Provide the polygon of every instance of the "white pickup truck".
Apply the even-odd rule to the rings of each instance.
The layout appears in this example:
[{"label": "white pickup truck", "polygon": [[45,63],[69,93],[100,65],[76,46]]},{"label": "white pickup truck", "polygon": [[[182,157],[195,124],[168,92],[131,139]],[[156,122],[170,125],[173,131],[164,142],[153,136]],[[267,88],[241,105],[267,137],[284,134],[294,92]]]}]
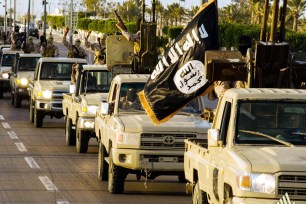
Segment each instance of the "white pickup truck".
[{"label": "white pickup truck", "polygon": [[245,89],[228,89],[219,102],[212,128],[208,130],[208,139],[204,140],[194,139],[185,140],[184,166],[185,176],[193,190],[192,203],[223,203],[246,204],[275,204],[284,196],[297,204],[306,203],[306,125],[306,90],[296,89],[283,89],[261,88]]},{"label": "white pickup truck", "polygon": [[15,60],[16,54],[17,53],[23,53],[23,51],[18,51],[2,50],[1,56],[0,69],[0,99],[3,98],[3,93],[6,92],[10,92],[10,77],[12,73],[12,68]]},{"label": "white pickup truck", "polygon": [[33,122],[35,127],[43,127],[43,120],[46,115],[50,115],[52,119],[52,117],[60,118],[63,117],[62,102],[63,97],[63,93],[68,93],[69,91],[72,69],[73,64],[87,64],[87,61],[85,59],[71,58],[43,58],[38,59],[33,81],[29,84],[28,88],[30,99],[30,121]]},{"label": "white pickup truck", "polygon": [[41,54],[20,53],[22,54],[18,53],[17,52],[13,68],[13,72],[10,78],[11,96],[11,102],[16,108],[20,108],[21,106],[22,99],[28,99],[29,97],[27,88],[29,83],[29,82],[33,80],[34,73],[36,66],[36,62],[41,58]]},{"label": "white pickup truck", "polygon": [[98,178],[101,180],[108,180],[108,189],[110,193],[123,193],[124,189],[124,181],[128,173],[136,174],[139,179],[142,175],[149,179],[153,179],[161,175],[177,175],[180,181],[185,182],[183,167],[184,139],[191,138],[206,138],[207,130],[210,126],[207,122],[201,119],[200,115],[203,111],[203,103],[202,98],[197,98],[189,104],[170,120],[166,123],[158,126],[154,125],[144,111],[141,106],[136,93],[143,90],[144,86],[148,79],[149,75],[131,74],[120,74],[113,79],[108,97],[107,102],[100,105],[95,120],[95,129],[96,135],[99,141],[98,164]]},{"label": "white pickup truck", "polygon": [[71,92],[63,95],[63,113],[65,116],[66,124],[66,128],[65,132],[66,136],[66,141],[67,145],[76,145],[77,152],[82,153],[86,153],[88,149],[88,142],[91,137],[96,137],[94,129],[94,120],[98,106],[102,101],[106,102],[107,97],[109,90],[110,85],[112,78],[112,73],[108,71],[106,65],[82,65],[84,66],[79,66],[78,71],[77,77],[75,85],[71,85]]}]

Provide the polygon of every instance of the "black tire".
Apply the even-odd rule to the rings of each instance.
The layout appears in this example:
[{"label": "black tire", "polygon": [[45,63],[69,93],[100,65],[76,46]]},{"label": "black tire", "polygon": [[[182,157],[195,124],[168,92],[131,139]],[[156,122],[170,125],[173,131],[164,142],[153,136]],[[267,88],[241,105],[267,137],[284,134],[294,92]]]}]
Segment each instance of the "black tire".
[{"label": "black tire", "polygon": [[113,163],[111,150],[110,149],[109,157],[109,161],[108,180],[108,191],[112,194],[122,194],[124,190],[124,182],[126,175],[126,171],[124,168],[117,166]]},{"label": "black tire", "polygon": [[66,144],[70,146],[74,146],[76,143],[76,139],[75,130],[72,129],[72,121],[71,119],[67,117],[66,122],[65,134],[66,138]]},{"label": "black tire", "polygon": [[224,202],[222,203],[227,204],[232,204],[232,197],[233,197],[232,195],[232,191],[230,187],[231,186],[226,185],[224,189]]},{"label": "black tire", "polygon": [[192,204],[208,204],[207,195],[206,193],[201,190],[199,186],[199,182],[197,180],[197,182],[193,189],[192,198]]},{"label": "black tire", "polygon": [[44,114],[43,111],[37,110],[35,107],[34,110],[34,126],[37,128],[41,128],[43,125]]},{"label": "black tire", "polygon": [[14,105],[14,95],[12,91],[11,94],[11,104]]},{"label": "black tire", "polygon": [[21,96],[19,96],[15,91],[14,98],[14,105],[16,108],[20,108],[21,106]]},{"label": "black tire", "polygon": [[106,162],[105,157],[107,157],[107,153],[105,148],[101,141],[99,143],[98,161],[98,179],[101,181],[107,181],[108,179],[108,172],[109,164]]},{"label": "black tire", "polygon": [[186,183],[187,181],[185,178],[185,177],[184,173],[180,174],[178,176],[179,183]]},{"label": "black tire", "polygon": [[87,153],[88,149],[88,143],[90,138],[89,137],[87,132],[80,130],[77,129],[76,132],[76,151],[79,153]]},{"label": "black tire", "polygon": [[30,99],[29,110],[29,115],[30,117],[29,118],[31,123],[34,123],[34,110],[33,106],[34,104],[33,100]]},{"label": "black tire", "polygon": [[4,98],[3,97],[3,92],[4,91],[0,90],[0,99]]}]

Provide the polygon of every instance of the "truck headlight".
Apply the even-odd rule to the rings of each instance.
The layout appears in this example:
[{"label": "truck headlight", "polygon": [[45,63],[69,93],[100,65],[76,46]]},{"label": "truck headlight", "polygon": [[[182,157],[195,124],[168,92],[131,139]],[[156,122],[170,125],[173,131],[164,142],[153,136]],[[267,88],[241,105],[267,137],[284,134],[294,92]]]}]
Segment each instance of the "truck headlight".
[{"label": "truck headlight", "polygon": [[46,99],[51,99],[52,97],[52,91],[46,90],[44,91],[38,92],[38,96],[41,97],[45,98]]},{"label": "truck headlight", "polygon": [[28,79],[24,78],[20,79],[17,79],[17,84],[23,85],[24,86],[28,85]]},{"label": "truck headlight", "polygon": [[9,79],[9,74],[7,73],[3,73],[2,76],[2,78],[7,79]]},{"label": "truck headlight", "polygon": [[82,112],[85,113],[91,114],[95,115],[98,109],[98,106],[91,105],[89,106],[82,106]]},{"label": "truck headlight", "polygon": [[140,134],[136,133],[117,133],[116,138],[117,143],[122,144],[129,145],[133,145],[138,146],[140,141]]},{"label": "truck headlight", "polygon": [[275,175],[271,174],[259,173],[245,173],[242,175],[238,176],[238,179],[237,177],[239,187],[241,190],[255,192],[260,193],[275,194],[276,182]]}]

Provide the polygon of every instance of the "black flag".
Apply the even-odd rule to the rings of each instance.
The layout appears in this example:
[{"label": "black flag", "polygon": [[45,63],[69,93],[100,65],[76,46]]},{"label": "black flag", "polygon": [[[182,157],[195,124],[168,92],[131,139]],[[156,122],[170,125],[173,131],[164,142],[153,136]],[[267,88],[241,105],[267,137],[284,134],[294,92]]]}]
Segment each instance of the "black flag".
[{"label": "black flag", "polygon": [[204,55],[206,50],[216,50],[219,48],[218,39],[218,27],[217,6],[215,0],[211,0],[205,4],[204,4],[192,20],[177,38],[170,49],[159,61],[152,73],[145,86],[143,91],[138,94],[142,105],[150,118],[154,124],[159,124],[167,121],[178,111],[182,108],[190,101],[204,92],[209,88],[212,83],[207,80],[204,64]]}]

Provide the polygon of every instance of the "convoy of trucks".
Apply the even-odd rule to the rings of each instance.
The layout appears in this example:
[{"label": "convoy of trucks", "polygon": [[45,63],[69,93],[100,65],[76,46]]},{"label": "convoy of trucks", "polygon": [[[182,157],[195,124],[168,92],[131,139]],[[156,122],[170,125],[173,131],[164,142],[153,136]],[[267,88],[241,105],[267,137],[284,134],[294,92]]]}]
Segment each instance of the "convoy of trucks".
[{"label": "convoy of trucks", "polygon": [[[20,108],[22,98],[29,97],[30,120],[37,127],[43,127],[43,120],[46,115],[58,118],[65,116],[66,125],[65,134],[67,145],[76,145],[76,152],[87,153],[88,143],[93,136],[98,142],[98,178],[102,181],[108,181],[108,192],[118,194],[123,193],[125,179],[128,174],[136,174],[136,178],[154,179],[161,175],[176,175],[180,182],[187,182],[187,188],[192,190],[192,203],[275,203],[286,194],[296,203],[305,203],[306,182],[305,161],[306,127],[306,91],[302,89],[289,89],[305,87],[305,61],[293,59],[288,44],[284,42],[283,26],[281,26],[279,41],[275,42],[275,30],[276,26],[272,25],[270,42],[266,42],[266,20],[264,20],[261,38],[256,44],[256,52],[247,51],[246,56],[237,51],[206,51],[205,58],[206,79],[210,81],[241,81],[246,88],[236,88],[227,90],[219,101],[216,110],[207,111],[202,97],[197,97],[165,124],[154,126],[142,108],[136,94],[143,89],[157,60],[156,44],[155,1],[153,1],[153,22],[141,22],[140,58],[133,58],[133,45],[121,36],[110,36],[107,41],[106,58],[107,65],[87,65],[87,60],[71,58],[42,58],[37,54],[13,54],[8,51],[3,51],[1,62],[0,85],[0,99],[5,91],[11,91],[12,104]],[[22,59],[32,58],[37,67],[25,68]],[[28,71],[34,71],[34,78]],[[16,55],[15,65],[12,63]],[[7,86],[11,80],[11,87]]]}]

